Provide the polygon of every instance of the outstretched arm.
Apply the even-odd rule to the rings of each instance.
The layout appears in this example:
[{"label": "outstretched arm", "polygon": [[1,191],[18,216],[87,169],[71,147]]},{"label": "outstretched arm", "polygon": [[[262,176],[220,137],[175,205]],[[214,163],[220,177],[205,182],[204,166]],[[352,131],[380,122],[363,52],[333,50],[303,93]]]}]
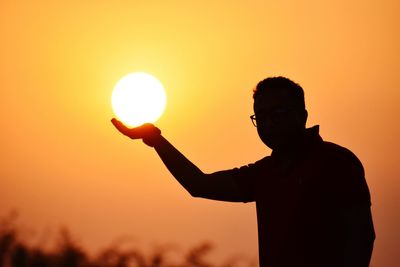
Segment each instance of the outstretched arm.
[{"label": "outstretched arm", "polygon": [[161,135],[161,131],[152,124],[145,124],[139,127],[131,128],[127,127],[117,120],[113,118],[112,122],[117,129],[123,134],[133,139],[142,139],[144,143],[154,148],[165,165],[170,172],[177,180],[192,196],[218,200],[239,202],[243,200],[242,194],[239,187],[230,172],[222,171],[209,174],[205,174],[179,151],[166,139]]}]

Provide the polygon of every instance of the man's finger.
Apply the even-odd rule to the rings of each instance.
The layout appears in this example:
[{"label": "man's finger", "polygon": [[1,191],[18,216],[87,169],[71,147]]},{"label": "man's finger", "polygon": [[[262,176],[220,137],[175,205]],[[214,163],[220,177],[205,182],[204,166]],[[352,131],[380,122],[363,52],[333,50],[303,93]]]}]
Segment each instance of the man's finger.
[{"label": "man's finger", "polygon": [[121,122],[118,120],[114,118],[111,121],[114,126],[123,134],[133,139],[143,138],[139,135],[141,134],[135,129],[131,129],[127,127]]},{"label": "man's finger", "polygon": [[123,123],[118,120],[114,118],[111,121],[112,123],[120,132],[125,133],[129,130]]}]

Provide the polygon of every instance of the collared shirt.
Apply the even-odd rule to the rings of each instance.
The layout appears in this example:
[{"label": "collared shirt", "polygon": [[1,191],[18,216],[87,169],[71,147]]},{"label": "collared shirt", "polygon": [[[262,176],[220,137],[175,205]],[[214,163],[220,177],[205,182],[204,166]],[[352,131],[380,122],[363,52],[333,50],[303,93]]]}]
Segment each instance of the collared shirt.
[{"label": "collared shirt", "polygon": [[343,259],[345,235],[343,216],[344,211],[348,208],[355,205],[371,205],[368,187],[364,177],[364,170],[362,164],[352,152],[345,148],[332,143],[323,141],[319,134],[319,127],[315,126],[306,130],[305,142],[293,163],[288,168],[281,165],[274,153],[252,164],[230,170],[243,192],[243,202],[256,201],[258,231],[260,267],[337,267]]}]

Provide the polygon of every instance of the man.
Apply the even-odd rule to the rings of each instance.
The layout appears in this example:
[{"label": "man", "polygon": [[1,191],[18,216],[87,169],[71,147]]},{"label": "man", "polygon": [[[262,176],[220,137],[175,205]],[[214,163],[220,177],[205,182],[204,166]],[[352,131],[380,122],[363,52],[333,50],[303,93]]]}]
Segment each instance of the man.
[{"label": "man", "polygon": [[370,196],[362,165],[355,155],[347,149],[332,143],[323,141],[318,132],[318,126],[306,128],[307,114],[303,90],[299,85],[284,77],[272,77],[259,82],[254,92],[254,114],[251,118],[263,143],[272,149],[272,154],[252,164],[238,168],[205,174],[183,155],[162,136],[159,129],[149,123],[131,130],[115,119],[111,121],[120,132],[133,139],[143,139],[144,143],[154,148],[170,172],[192,196],[224,201],[241,202],[255,201],[257,212],[260,266],[265,267],[367,267],[370,261],[375,237],[370,208]]}]

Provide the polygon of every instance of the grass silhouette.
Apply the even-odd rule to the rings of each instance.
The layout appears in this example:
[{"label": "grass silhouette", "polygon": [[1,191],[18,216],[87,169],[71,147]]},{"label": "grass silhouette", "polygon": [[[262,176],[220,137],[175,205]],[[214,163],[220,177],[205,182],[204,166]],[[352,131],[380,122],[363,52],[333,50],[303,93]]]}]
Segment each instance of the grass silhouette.
[{"label": "grass silhouette", "polygon": [[59,233],[60,237],[56,245],[51,249],[45,249],[39,246],[33,246],[28,244],[27,240],[23,240],[21,232],[16,223],[16,213],[13,213],[0,220],[0,267],[225,267],[246,266],[250,267],[258,265],[255,261],[250,259],[237,256],[230,257],[221,264],[215,264],[208,261],[206,257],[213,249],[212,243],[204,242],[179,255],[179,259],[171,260],[168,254],[173,250],[173,246],[166,246],[158,248],[146,253],[141,250],[136,248],[122,249],[116,245],[111,246],[98,252],[96,255],[92,256],[83,248],[76,243],[67,229],[61,229]]}]

